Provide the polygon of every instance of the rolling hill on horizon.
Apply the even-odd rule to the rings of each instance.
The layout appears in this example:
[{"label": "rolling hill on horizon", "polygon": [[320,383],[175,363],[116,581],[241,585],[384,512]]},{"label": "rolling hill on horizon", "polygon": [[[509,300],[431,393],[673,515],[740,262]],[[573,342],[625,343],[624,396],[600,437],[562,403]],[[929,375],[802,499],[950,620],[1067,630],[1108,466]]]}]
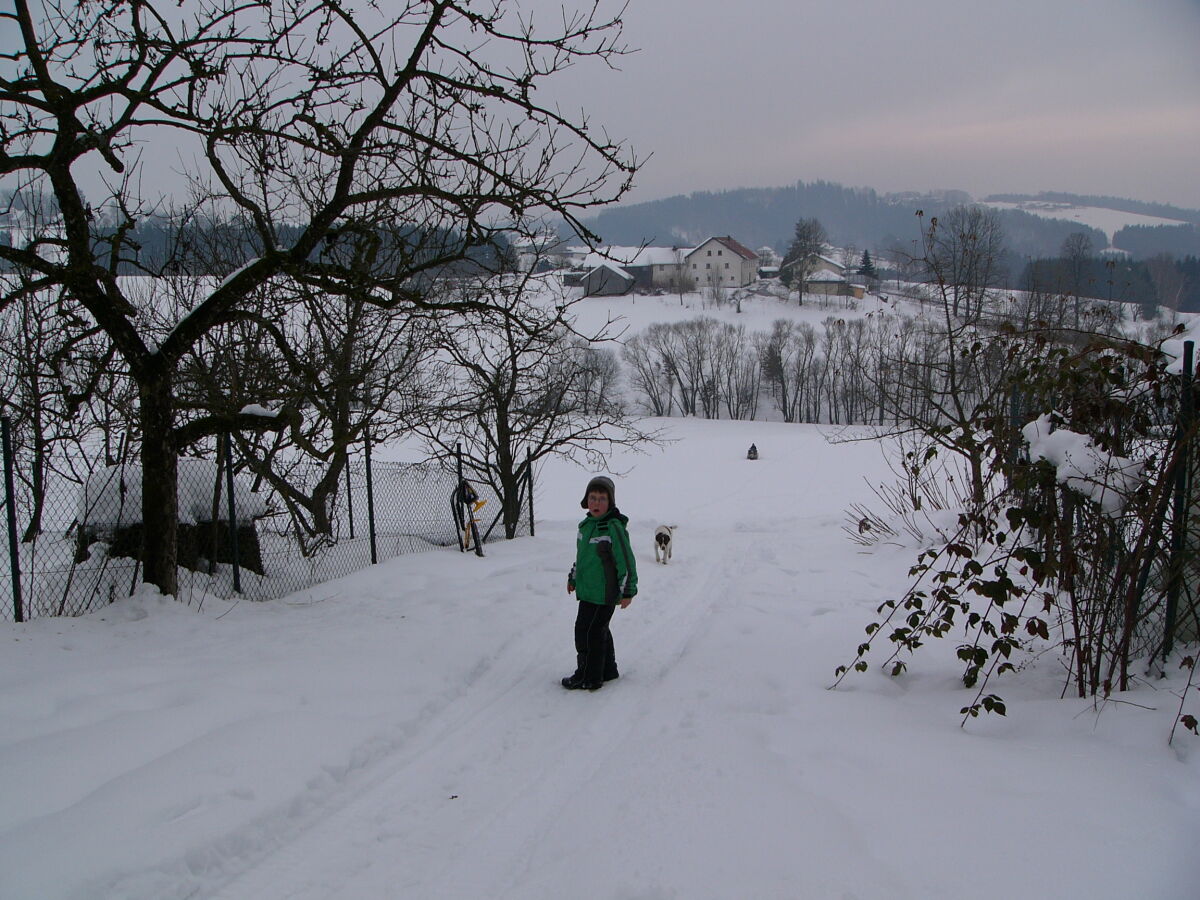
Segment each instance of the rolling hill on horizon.
[{"label": "rolling hill on horizon", "polygon": [[702,191],[603,210],[587,223],[609,244],[694,245],[714,234],[729,234],[753,249],[768,245],[781,252],[787,247],[797,219],[815,217],[823,223],[833,244],[881,251],[908,246],[919,237],[923,225],[918,210],[928,218],[965,203],[978,202],[998,209],[1009,249],[1015,256],[1037,258],[1057,255],[1063,240],[1073,232],[1085,232],[1097,249],[1114,246],[1140,258],[1164,252],[1180,256],[1200,254],[1200,211],[1121,198],[1050,192],[1035,194],[996,194],[977,200],[961,190],[882,194],[869,187],[851,188],[825,180],[773,188],[744,188],[718,192]]}]

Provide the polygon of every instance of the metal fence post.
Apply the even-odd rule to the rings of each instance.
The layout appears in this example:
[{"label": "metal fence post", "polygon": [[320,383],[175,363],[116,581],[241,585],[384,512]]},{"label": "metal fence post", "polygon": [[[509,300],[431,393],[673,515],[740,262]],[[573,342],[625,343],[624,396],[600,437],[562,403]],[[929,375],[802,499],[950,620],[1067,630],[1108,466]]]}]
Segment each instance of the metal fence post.
[{"label": "metal fence post", "polygon": [[1181,375],[1180,408],[1178,415],[1176,431],[1179,441],[1172,510],[1172,526],[1164,627],[1163,656],[1164,662],[1172,651],[1178,610],[1178,602],[1183,576],[1183,563],[1188,503],[1187,488],[1190,470],[1190,452],[1192,417],[1192,382],[1194,351],[1194,341],[1185,341],[1184,346],[1183,365]]},{"label": "metal fence post", "polygon": [[347,454],[345,474],[346,476],[346,488],[349,535],[350,541],[355,538],[354,516],[353,501],[351,478],[351,468],[348,452]]},{"label": "metal fence post", "polygon": [[461,443],[457,443],[455,449],[457,477],[456,486],[452,496],[452,502],[457,508],[454,518],[457,525],[458,540],[461,552],[465,552],[467,539],[465,529],[467,520],[466,515],[466,507],[464,495],[462,488],[464,479],[463,473]]},{"label": "metal fence post", "polygon": [[368,425],[364,429],[365,461],[365,470],[367,495],[369,537],[371,562],[374,566],[378,561],[376,535],[376,526],[371,459],[371,441]]},{"label": "metal fence post", "polygon": [[235,593],[241,594],[240,567],[238,540],[238,531],[235,501],[231,434],[227,433],[224,435],[226,472],[226,487],[229,518],[229,536],[232,561],[233,589]]},{"label": "metal fence post", "polygon": [[535,536],[534,502],[534,498],[533,494],[534,486],[532,466],[531,451],[527,450],[526,474],[527,488],[527,492],[529,507],[529,519],[530,537]]},{"label": "metal fence post", "polygon": [[17,533],[13,468],[13,458],[11,438],[11,422],[9,417],[5,416],[0,419],[0,432],[2,432],[2,447],[4,459],[5,494],[13,597],[14,621],[20,623],[24,621],[23,606],[21,594],[19,548]]}]

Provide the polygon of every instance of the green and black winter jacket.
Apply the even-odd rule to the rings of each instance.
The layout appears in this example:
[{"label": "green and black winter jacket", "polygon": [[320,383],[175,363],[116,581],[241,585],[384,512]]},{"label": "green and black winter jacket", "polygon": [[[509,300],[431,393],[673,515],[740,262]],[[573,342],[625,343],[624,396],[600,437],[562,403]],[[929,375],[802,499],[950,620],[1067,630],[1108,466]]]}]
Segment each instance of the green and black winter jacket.
[{"label": "green and black winter jacket", "polygon": [[568,577],[568,584],[573,587],[578,600],[601,605],[617,603],[621,598],[633,598],[637,592],[637,578],[636,565],[626,526],[629,520],[614,507],[599,518],[587,517],[579,525],[576,560]]}]

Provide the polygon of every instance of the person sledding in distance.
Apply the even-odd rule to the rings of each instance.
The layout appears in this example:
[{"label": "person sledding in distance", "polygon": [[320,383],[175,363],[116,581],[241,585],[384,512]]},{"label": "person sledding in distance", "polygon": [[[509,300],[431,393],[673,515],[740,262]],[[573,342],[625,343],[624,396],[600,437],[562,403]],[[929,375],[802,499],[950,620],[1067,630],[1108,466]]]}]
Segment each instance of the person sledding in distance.
[{"label": "person sledding in distance", "polygon": [[594,691],[618,677],[610,621],[616,607],[627,608],[637,593],[637,571],[627,529],[628,518],[620,513],[615,503],[615,487],[611,479],[597,475],[588,484],[581,505],[589,514],[579,525],[575,561],[568,576],[567,591],[575,594],[578,604],[575,632],[577,667],[574,673],[562,679],[564,689]]}]

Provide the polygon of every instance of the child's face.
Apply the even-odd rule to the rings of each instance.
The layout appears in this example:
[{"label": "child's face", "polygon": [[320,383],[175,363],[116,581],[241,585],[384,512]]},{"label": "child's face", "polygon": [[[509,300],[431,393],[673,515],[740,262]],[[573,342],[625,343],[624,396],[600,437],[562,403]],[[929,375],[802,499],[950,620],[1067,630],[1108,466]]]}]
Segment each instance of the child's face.
[{"label": "child's face", "polygon": [[599,517],[604,515],[609,509],[609,499],[607,493],[602,491],[590,491],[587,496],[588,510],[589,515],[593,517]]}]

